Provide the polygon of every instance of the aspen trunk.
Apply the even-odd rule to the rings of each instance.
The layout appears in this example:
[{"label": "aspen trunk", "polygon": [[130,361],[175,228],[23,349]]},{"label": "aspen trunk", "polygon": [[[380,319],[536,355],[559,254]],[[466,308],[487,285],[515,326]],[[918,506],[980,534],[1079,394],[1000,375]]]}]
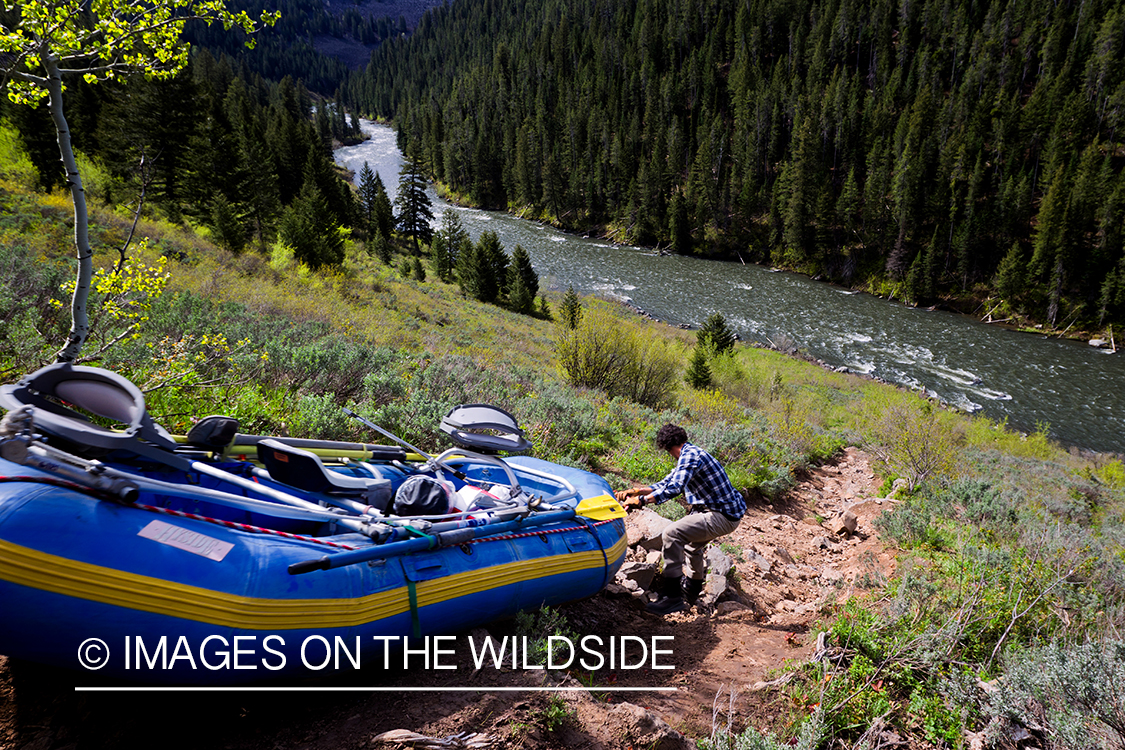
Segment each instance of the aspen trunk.
[{"label": "aspen trunk", "polygon": [[83,184],[74,155],[68,126],[64,115],[62,85],[57,58],[50,56],[43,58],[48,75],[49,110],[56,128],[61,158],[65,169],[74,209],[74,237],[78,269],[75,287],[71,302],[72,324],[65,346],[56,354],[56,362],[72,362],[76,360],[89,333],[87,302],[93,273],[92,250],[89,243],[87,207]]}]

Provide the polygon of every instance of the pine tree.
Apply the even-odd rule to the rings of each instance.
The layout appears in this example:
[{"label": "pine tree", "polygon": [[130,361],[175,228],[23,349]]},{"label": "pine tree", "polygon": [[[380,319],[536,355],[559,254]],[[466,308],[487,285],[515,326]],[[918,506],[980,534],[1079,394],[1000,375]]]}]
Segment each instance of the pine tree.
[{"label": "pine tree", "polygon": [[573,286],[569,286],[567,291],[564,295],[560,307],[560,320],[567,329],[572,330],[576,330],[581,322],[582,314],[582,308],[579,298],[574,289]]},{"label": "pine tree", "polygon": [[447,250],[446,245],[446,240],[443,232],[439,231],[434,236],[430,248],[430,257],[435,275],[442,281],[448,283],[452,278],[454,269],[452,264],[450,255]]},{"label": "pine tree", "polygon": [[344,244],[337,225],[327,207],[326,203],[314,184],[308,183],[302,190],[301,194],[286,210],[282,217],[279,228],[279,239],[292,248],[297,259],[315,269],[327,265],[337,265],[344,260]]},{"label": "pine tree", "polygon": [[498,236],[495,232],[490,230],[482,233],[467,262],[461,265],[465,272],[463,288],[480,302],[494,303],[506,293],[508,260]]},{"label": "pine tree", "polygon": [[372,230],[376,199],[376,175],[371,169],[369,163],[365,161],[361,170],[358,191],[361,209],[363,213],[363,221],[369,237],[372,233]]},{"label": "pine tree", "polygon": [[693,388],[698,390],[710,387],[712,380],[712,375],[707,356],[707,347],[703,345],[696,345],[694,352],[685,376],[685,381]]},{"label": "pine tree", "polygon": [[1021,295],[1025,287],[1026,268],[1023,259],[1023,254],[1018,242],[1013,244],[1001,262],[998,269],[993,283],[999,296],[1010,305],[1014,304]]},{"label": "pine tree", "polygon": [[423,282],[426,280],[426,273],[420,258],[416,256],[413,259],[413,263],[412,276],[416,281]]},{"label": "pine tree", "polygon": [[232,205],[221,193],[214,198],[211,218],[214,240],[222,247],[235,253],[241,252],[246,245],[246,235],[244,227]]},{"label": "pine tree", "polygon": [[433,219],[432,204],[426,193],[427,185],[420,156],[416,148],[404,158],[400,172],[399,187],[395,202],[399,210],[397,223],[399,232],[413,239],[414,254],[420,253],[420,242],[429,243],[433,233],[430,224]]},{"label": "pine tree", "polygon": [[378,258],[382,262],[387,265],[391,264],[393,256],[391,243],[381,235],[377,234],[374,238],[368,240],[368,252]]},{"label": "pine tree", "polygon": [[528,253],[521,245],[517,244],[514,249],[508,269],[508,281],[509,307],[516,312],[527,314],[531,312],[538,292],[539,280],[534,270]]},{"label": "pine tree", "polygon": [[473,247],[468,233],[464,228],[456,211],[449,207],[443,212],[440,230],[435,234],[431,249],[435,270],[441,281],[451,282],[458,269],[460,256]]},{"label": "pine tree", "polygon": [[715,312],[708,317],[697,333],[697,347],[709,349],[717,355],[732,350],[736,339],[735,333],[727,324],[721,313]]},{"label": "pine tree", "polygon": [[374,174],[374,199],[372,213],[372,219],[374,230],[386,240],[390,241],[394,227],[394,219],[392,206],[384,185],[378,172]]}]

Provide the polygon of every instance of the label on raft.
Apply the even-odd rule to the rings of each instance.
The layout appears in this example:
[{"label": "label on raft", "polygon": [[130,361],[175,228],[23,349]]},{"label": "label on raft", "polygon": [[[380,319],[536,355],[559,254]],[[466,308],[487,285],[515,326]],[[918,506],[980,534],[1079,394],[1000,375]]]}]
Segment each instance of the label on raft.
[{"label": "label on raft", "polygon": [[138,532],[138,536],[145,538],[202,556],[215,561],[222,561],[234,545],[160,520],[154,520]]}]

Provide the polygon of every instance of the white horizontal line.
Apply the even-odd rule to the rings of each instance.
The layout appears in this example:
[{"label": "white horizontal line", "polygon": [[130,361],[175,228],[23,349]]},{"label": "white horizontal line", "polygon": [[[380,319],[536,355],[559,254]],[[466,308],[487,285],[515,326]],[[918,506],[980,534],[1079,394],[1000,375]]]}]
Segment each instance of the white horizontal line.
[{"label": "white horizontal line", "polygon": [[675,687],[476,687],[361,687],[326,686],[300,687],[264,686],[241,687],[235,686],[186,686],[182,687],[170,686],[75,686],[75,692],[659,692],[675,692],[679,689]]}]

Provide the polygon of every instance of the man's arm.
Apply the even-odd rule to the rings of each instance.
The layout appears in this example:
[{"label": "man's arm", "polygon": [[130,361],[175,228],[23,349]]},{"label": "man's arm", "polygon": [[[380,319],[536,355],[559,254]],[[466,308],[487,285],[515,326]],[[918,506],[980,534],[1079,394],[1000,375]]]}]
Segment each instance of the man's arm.
[{"label": "man's arm", "polygon": [[641,508],[651,500],[652,486],[640,486],[621,491],[615,493],[615,499],[622,504],[626,511],[636,510]]}]

